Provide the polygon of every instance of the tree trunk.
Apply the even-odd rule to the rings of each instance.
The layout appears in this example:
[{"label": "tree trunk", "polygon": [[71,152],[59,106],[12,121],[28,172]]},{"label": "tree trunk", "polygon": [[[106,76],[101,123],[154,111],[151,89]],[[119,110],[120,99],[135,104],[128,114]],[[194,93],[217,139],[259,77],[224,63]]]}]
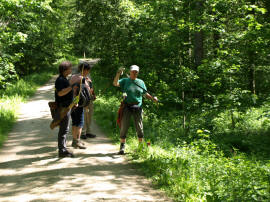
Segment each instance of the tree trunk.
[{"label": "tree trunk", "polygon": [[[256,94],[256,90],[255,89],[256,85],[255,74],[255,52],[256,51],[252,50],[252,47],[248,47],[250,48],[250,51],[248,51],[248,57],[249,55],[248,63],[249,61],[248,66],[249,64],[248,71],[249,83],[249,87],[250,91],[254,94]],[[256,3],[255,0],[250,0],[251,4],[255,4]],[[255,18],[255,13],[253,9],[251,12],[251,13]]]},{"label": "tree trunk", "polygon": [[200,31],[195,33],[194,38],[194,59],[195,67],[197,68],[202,62],[204,53],[203,44],[203,32],[202,30]]},{"label": "tree trunk", "polygon": [[183,129],[185,132],[186,124],[186,117],[185,102],[185,93],[183,89],[182,91],[182,100],[183,102],[182,103],[183,113],[184,111],[183,116]]},{"label": "tree trunk", "polygon": [[213,34],[213,41],[214,45],[213,46],[214,50],[214,54],[216,57],[218,52],[219,46],[218,42],[220,38],[220,35],[216,30]]},{"label": "tree trunk", "polygon": [[[255,76],[256,72],[254,63],[255,62],[251,59],[249,61],[250,68],[249,66],[249,87],[250,91],[254,94],[256,94],[256,81]],[[251,58],[251,56],[249,57]]]},{"label": "tree trunk", "polygon": [[[203,41],[203,31],[201,30],[194,34],[194,60],[195,68],[197,68],[202,62],[204,54]],[[202,1],[198,1],[196,2],[196,6],[195,8],[198,14],[198,19],[199,19],[197,23],[200,25],[202,24],[201,16],[203,8],[203,3]]]}]

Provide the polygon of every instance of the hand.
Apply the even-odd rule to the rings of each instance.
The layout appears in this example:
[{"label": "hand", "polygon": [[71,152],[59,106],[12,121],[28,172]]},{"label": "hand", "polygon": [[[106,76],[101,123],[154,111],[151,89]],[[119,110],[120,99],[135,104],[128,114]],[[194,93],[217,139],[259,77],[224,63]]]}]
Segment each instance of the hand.
[{"label": "hand", "polygon": [[86,77],[86,81],[91,82],[92,82],[90,78],[88,77]]},{"label": "hand", "polygon": [[125,69],[125,68],[122,67],[118,69],[117,73],[120,73],[118,74],[123,75],[123,73]]},{"label": "hand", "polygon": [[158,98],[157,97],[153,97],[153,101],[157,103],[158,102]]}]

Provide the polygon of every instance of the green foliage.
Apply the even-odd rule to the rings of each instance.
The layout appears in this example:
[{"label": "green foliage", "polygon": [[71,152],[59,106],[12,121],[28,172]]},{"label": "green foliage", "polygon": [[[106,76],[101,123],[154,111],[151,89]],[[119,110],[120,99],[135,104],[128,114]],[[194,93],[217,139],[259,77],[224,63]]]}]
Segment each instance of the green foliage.
[{"label": "green foliage", "polygon": [[[97,70],[108,79],[112,79],[117,68],[121,66],[129,67],[132,63],[141,66],[140,76],[147,84],[148,89],[156,95],[167,108],[177,109],[190,126],[193,112],[199,113],[202,109],[207,110],[222,110],[227,109],[243,111],[250,106],[261,104],[263,100],[269,93],[269,37],[268,2],[236,0],[185,1],[135,1],[131,0],[105,1],[92,0],[90,1],[77,1],[77,25],[73,40],[77,52],[80,56],[83,52],[92,57],[100,57],[102,68]],[[203,43],[199,42],[200,36]],[[184,129],[189,131],[189,126]]]},{"label": "green foliage", "polygon": [[[235,128],[231,127],[231,110],[202,110],[197,114],[194,112],[191,117],[189,134],[186,134],[182,126],[181,114],[176,110],[170,112],[163,110],[162,106],[151,104],[145,100],[143,105],[148,107],[144,107],[144,122],[145,142],[150,142],[150,147],[145,144],[139,146],[134,128],[133,126],[129,129],[127,141],[127,148],[128,156],[143,173],[151,179],[155,185],[164,190],[177,201],[268,201],[270,198],[269,190],[270,186],[269,181],[269,158],[270,152],[268,145],[270,140],[269,135],[269,122],[268,120],[269,106],[266,102],[263,107],[257,108],[251,108],[245,111],[234,111],[235,123]],[[116,123],[117,110],[120,104],[121,96],[120,92],[115,92],[115,87],[107,86],[113,81],[104,79],[97,74],[93,72],[94,83],[97,79],[96,90],[99,92],[97,101],[95,101],[95,118],[104,131],[109,134],[115,142],[119,144],[119,130]]]},{"label": "green foliage", "polygon": [[57,57],[62,57],[68,54],[71,49],[71,45],[65,41],[69,36],[68,34],[70,31],[66,25],[67,7],[64,0],[47,0],[43,1],[29,0],[13,0],[15,1],[0,0],[0,30],[1,34],[0,41],[0,89],[6,88],[11,82],[17,80],[17,75],[21,76],[37,72],[47,67],[54,62]]},{"label": "green foliage", "polygon": [[243,156],[239,156],[228,159],[222,156],[222,154],[211,155],[207,154],[198,154],[199,149],[195,146],[182,145],[180,148],[171,148],[165,150],[155,145],[146,150],[141,153],[136,152],[138,167],[154,180],[155,183],[174,195],[176,201],[264,201],[269,199],[268,185],[267,180],[269,173],[267,166],[263,168],[261,167],[260,163],[254,163]]},{"label": "green foliage", "polygon": [[45,83],[50,79],[52,74],[56,74],[55,73],[56,68],[49,68],[46,73],[45,71],[28,75],[20,79],[15,83],[11,85],[7,86],[5,90],[0,90],[0,121],[1,125],[0,130],[0,146],[2,145],[8,134],[12,128],[13,125],[16,120],[17,115],[20,109],[20,104],[25,101],[36,92],[37,87]]},{"label": "green foliage", "polygon": [[14,65],[7,60],[0,57],[0,86],[2,86],[2,88],[6,88],[7,86],[12,84],[12,82],[16,81],[18,78],[17,74],[14,68]]},{"label": "green foliage", "polygon": [[16,112],[18,111],[18,107],[21,101],[22,101],[20,97],[16,96],[11,96],[13,97],[5,97],[0,99],[0,121],[1,125],[0,132],[0,146],[1,146],[6,138],[8,133],[11,129],[16,117]]},{"label": "green foliage", "polygon": [[[270,199],[270,196],[268,191],[270,186],[268,181],[269,171],[269,166],[265,160],[260,160],[261,151],[259,151],[258,156],[247,156],[227,142],[223,138],[218,139],[224,146],[227,144],[232,153],[231,157],[225,157],[222,151],[216,143],[211,138],[211,133],[206,130],[198,130],[194,139],[188,144],[174,134],[180,129],[172,124],[176,121],[166,120],[162,117],[155,122],[163,123],[161,127],[150,128],[155,124],[144,123],[146,140],[152,142],[150,147],[145,146],[142,151],[139,150],[137,140],[134,129],[129,131],[128,146],[127,148],[130,153],[130,157],[146,175],[152,179],[154,183],[174,197],[176,201],[195,201],[199,200],[208,201],[266,201]],[[105,97],[98,100],[98,109],[95,113],[99,123],[113,136],[115,141],[118,139],[119,131],[115,128],[116,112],[115,108],[117,99]],[[147,113],[146,119],[152,119],[151,113]],[[236,140],[234,135],[229,137],[232,142]],[[259,145],[248,145],[251,147],[259,147]]]},{"label": "green foliage", "polygon": [[[0,0],[0,89],[6,89],[5,94],[10,96],[16,94],[27,95],[31,92],[26,84],[20,81],[16,82],[21,90],[17,92],[9,88],[20,76],[46,69],[53,61],[68,57],[71,52],[82,57],[101,58],[101,62],[96,67],[94,73],[96,92],[99,97],[96,102],[96,118],[110,135],[117,141],[119,130],[116,125],[116,113],[122,96],[111,84],[116,70],[121,66],[128,67],[134,63],[140,66],[139,77],[144,80],[149,91],[158,96],[160,103],[156,106],[146,100],[144,106],[146,115],[144,121],[146,138],[154,145],[145,152],[133,152],[133,158],[139,161],[160,186],[168,187],[176,198],[181,201],[194,201],[198,200],[211,201],[269,201],[269,166],[266,160],[270,154],[268,147],[269,139],[269,80],[270,4],[268,0],[227,0],[195,0],[158,0],[154,1],[134,0],[116,0],[112,1],[96,0],[47,0],[43,1],[23,0]],[[130,128],[129,137],[130,151],[136,151],[137,145],[134,140],[134,128]],[[4,119],[11,120],[13,115],[5,111]]]},{"label": "green foliage", "polygon": [[[95,102],[95,110],[94,117],[99,125],[104,125],[103,129],[112,139],[116,141],[119,140],[117,133],[119,132],[119,131],[116,121],[117,110],[118,104],[118,100],[115,98],[106,97],[98,95],[98,99]],[[103,112],[106,111],[106,113]]]}]

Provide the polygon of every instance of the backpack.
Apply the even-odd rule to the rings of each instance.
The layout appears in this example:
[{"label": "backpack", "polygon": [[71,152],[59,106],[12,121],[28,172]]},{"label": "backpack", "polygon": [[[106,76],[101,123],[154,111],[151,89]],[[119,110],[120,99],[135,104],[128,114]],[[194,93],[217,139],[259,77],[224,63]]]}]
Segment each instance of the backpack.
[{"label": "backpack", "polygon": [[[88,106],[91,100],[91,96],[89,91],[86,85],[82,83],[81,85],[81,89],[78,105],[80,107],[84,107]],[[75,85],[79,87],[79,84],[73,84]],[[78,95],[77,93],[76,97]]]},{"label": "backpack", "polygon": [[78,103],[79,107],[84,107],[88,106],[91,100],[91,96],[89,91],[85,84],[80,84],[82,85],[81,87],[81,91],[79,101]]}]

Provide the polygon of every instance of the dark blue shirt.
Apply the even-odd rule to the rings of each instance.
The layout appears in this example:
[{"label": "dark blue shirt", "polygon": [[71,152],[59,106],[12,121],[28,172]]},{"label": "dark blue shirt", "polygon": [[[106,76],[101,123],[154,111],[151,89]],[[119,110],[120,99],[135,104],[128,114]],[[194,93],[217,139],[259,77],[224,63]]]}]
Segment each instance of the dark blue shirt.
[{"label": "dark blue shirt", "polygon": [[69,82],[66,78],[61,75],[56,79],[55,84],[55,100],[58,104],[58,105],[63,107],[67,107],[72,103],[73,97],[73,91],[71,90],[70,92],[63,96],[58,96],[58,92],[65,88],[70,87]]}]

